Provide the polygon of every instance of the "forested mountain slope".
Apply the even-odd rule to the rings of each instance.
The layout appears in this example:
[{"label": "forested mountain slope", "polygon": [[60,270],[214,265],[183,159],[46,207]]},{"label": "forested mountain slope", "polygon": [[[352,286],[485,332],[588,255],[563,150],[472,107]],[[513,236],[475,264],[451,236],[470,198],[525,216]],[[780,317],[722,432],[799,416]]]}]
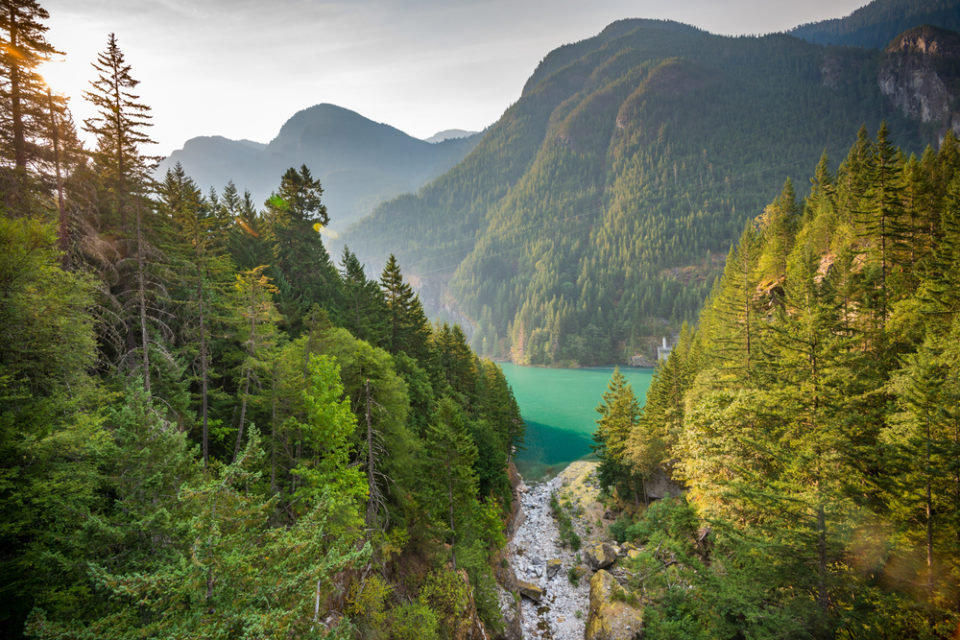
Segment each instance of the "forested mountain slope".
[{"label": "forested mountain slope", "polygon": [[960,2],[956,0],[876,0],[845,17],[802,25],[790,31],[790,34],[811,42],[826,45],[851,46],[878,49],[882,49],[898,34],[910,28],[925,24],[936,25],[953,30],[960,30]]},{"label": "forested mountain slope", "polygon": [[245,140],[235,141],[220,137],[200,137],[191,139],[161,162],[158,172],[159,177],[179,163],[203,189],[222,189],[230,180],[250,191],[255,203],[261,205],[275,186],[275,177],[291,166],[307,165],[324,185],[326,203],[338,213],[333,223],[339,229],[370,212],[381,202],[405,192],[415,191],[459,162],[479,140],[479,134],[471,134],[434,143],[416,139],[388,125],[374,122],[352,111],[331,104],[319,104],[297,113],[285,123],[276,137],[266,145]]},{"label": "forested mountain slope", "polygon": [[731,243],[745,220],[757,216],[771,191],[790,176],[800,178],[825,149],[833,159],[843,152],[862,123],[875,130],[884,119],[907,149],[918,150],[941,133],[940,123],[921,124],[908,118],[879,90],[878,75],[887,53],[820,47],[786,35],[734,38],[717,36],[671,22],[631,20],[614,23],[596,37],[551,51],[528,81],[521,96],[464,161],[416,195],[406,195],[384,205],[350,230],[346,242],[367,262],[380,265],[387,251],[396,251],[432,308],[442,308],[474,325],[473,344],[486,353],[532,363],[606,363],[638,350],[649,350],[661,335],[677,330],[681,321],[693,319]]},{"label": "forested mountain slope", "polygon": [[824,160],[816,166],[807,197],[800,202],[786,189],[756,219],[748,222],[703,310],[696,330],[684,329],[676,349],[654,377],[642,410],[609,415],[600,434],[601,479],[629,504],[659,467],[687,486],[686,498],[654,505],[637,523],[626,517],[615,528],[619,537],[646,547],[634,563],[630,586],[644,602],[645,638],[835,638],[839,637],[954,638],[960,621],[960,412],[960,143],[950,134],[937,152],[929,149],[918,158],[894,147],[884,127],[874,137],[862,132],[835,174]]}]

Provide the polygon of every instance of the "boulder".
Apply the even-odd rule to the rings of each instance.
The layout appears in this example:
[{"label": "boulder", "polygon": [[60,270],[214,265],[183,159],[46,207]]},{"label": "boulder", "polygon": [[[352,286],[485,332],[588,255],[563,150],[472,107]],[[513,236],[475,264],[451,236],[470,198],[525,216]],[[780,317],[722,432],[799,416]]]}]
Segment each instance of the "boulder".
[{"label": "boulder", "polygon": [[537,585],[526,581],[518,580],[517,583],[517,587],[521,595],[539,603],[545,594],[545,590]]},{"label": "boulder", "polygon": [[615,549],[611,544],[604,542],[604,543],[592,545],[585,549],[584,554],[588,563],[594,571],[609,568],[616,560],[618,555]]},{"label": "boulder", "polygon": [[653,499],[663,499],[683,495],[684,491],[684,487],[667,476],[663,469],[657,468],[649,479],[644,484],[648,498]]},{"label": "boulder", "polygon": [[643,620],[642,609],[623,601],[614,599],[614,594],[623,590],[613,576],[604,569],[596,572],[590,581],[590,608],[584,636],[585,640],[639,640],[643,634]]},{"label": "boulder", "polygon": [[546,570],[547,578],[550,579],[554,578],[560,571],[562,567],[562,561],[559,559],[552,559],[547,562]]}]

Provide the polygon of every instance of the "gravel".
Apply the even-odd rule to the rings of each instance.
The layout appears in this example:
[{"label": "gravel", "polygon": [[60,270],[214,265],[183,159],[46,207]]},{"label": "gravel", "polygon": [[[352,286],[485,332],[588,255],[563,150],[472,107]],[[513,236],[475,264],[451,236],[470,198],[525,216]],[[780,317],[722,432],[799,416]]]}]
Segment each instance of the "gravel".
[{"label": "gravel", "polygon": [[[550,495],[562,487],[562,481],[559,476],[525,489],[521,487],[521,501],[524,517],[508,546],[509,558],[518,579],[536,584],[547,591],[540,604],[523,597],[523,639],[582,640],[589,607],[589,575],[581,576],[577,586],[570,584],[568,570],[578,565],[576,553],[560,546],[558,530],[550,510]],[[562,567],[553,578],[547,578],[547,562],[554,559],[562,560]]]}]

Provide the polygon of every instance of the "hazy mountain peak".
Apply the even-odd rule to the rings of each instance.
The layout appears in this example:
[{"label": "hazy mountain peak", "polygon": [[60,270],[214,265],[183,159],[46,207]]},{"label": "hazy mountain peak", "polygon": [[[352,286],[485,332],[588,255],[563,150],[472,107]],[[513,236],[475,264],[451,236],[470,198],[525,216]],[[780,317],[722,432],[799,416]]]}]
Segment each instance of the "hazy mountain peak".
[{"label": "hazy mountain peak", "polygon": [[433,144],[445,141],[451,139],[460,139],[469,137],[479,132],[457,129],[448,129],[439,132],[429,137],[424,139],[424,141]]},{"label": "hazy mountain peak", "polygon": [[189,140],[160,164],[158,175],[180,162],[187,173],[204,189],[211,187],[220,189],[231,179],[241,190],[248,189],[256,202],[263,202],[276,187],[285,168],[306,164],[324,186],[324,198],[335,226],[342,226],[364,215],[385,199],[416,190],[454,165],[473,148],[480,136],[457,139],[438,145],[417,139],[389,125],[375,122],[352,110],[328,103],[323,103],[298,111],[284,123],[277,135],[269,144],[229,139],[222,136],[200,136]]}]

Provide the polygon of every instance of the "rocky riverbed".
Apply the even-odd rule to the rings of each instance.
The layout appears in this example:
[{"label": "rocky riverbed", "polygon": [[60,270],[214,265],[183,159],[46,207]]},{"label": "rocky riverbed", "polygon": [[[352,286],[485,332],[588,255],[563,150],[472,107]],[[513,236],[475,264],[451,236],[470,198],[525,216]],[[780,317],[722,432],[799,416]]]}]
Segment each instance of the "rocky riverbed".
[{"label": "rocky riverbed", "polygon": [[563,545],[557,523],[551,511],[551,495],[556,494],[565,511],[570,515],[574,527],[581,539],[581,548],[585,550],[602,539],[605,531],[604,510],[597,500],[598,488],[595,476],[596,462],[574,462],[553,479],[528,487],[521,485],[518,489],[522,513],[521,520],[508,546],[508,559],[512,565],[524,596],[521,602],[523,639],[582,640],[589,611],[590,571],[584,558],[584,553]]}]

